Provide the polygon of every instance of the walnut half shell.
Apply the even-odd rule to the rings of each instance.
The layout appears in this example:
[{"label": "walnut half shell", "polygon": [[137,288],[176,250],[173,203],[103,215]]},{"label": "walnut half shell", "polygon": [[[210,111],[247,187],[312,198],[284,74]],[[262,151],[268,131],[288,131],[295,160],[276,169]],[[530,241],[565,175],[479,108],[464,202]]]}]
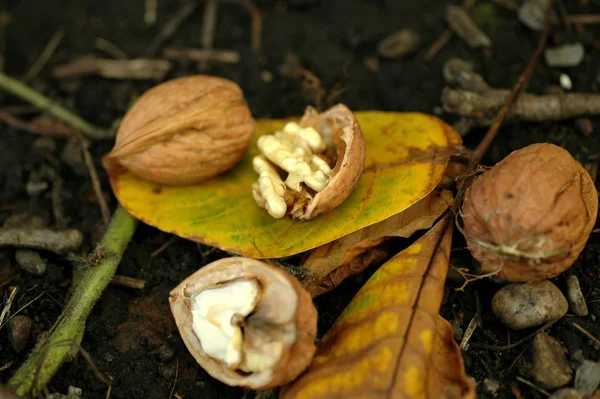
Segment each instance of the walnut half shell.
[{"label": "walnut half shell", "polygon": [[205,266],[187,278],[171,292],[169,302],[178,328],[187,348],[201,366],[213,377],[231,386],[240,386],[252,389],[267,389],[289,383],[308,367],[316,350],[315,341],[317,330],[317,312],[311,297],[296,279],[281,269],[261,261],[240,257],[233,257],[219,260]]},{"label": "walnut half shell", "polygon": [[259,137],[257,144],[262,154],[253,159],[254,170],[259,174],[259,179],[253,186],[253,195],[258,205],[266,209],[272,217],[279,218],[288,216],[302,220],[310,220],[337,207],[350,195],[361,176],[364,167],[366,144],[362,131],[353,113],[344,104],[339,104],[319,114],[314,108],[308,107],[298,124],[292,122],[287,124],[282,131],[269,135]]}]

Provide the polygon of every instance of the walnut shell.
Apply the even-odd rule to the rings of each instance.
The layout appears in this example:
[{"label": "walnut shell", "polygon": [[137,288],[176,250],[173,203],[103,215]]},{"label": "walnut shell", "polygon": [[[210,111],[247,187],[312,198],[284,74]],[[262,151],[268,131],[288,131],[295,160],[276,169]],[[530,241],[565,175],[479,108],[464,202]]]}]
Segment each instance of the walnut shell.
[{"label": "walnut shell", "polygon": [[583,249],[596,221],[598,209],[598,196],[593,181],[587,171],[564,149],[553,144],[539,143],[513,152],[491,169],[475,178],[466,191],[461,211],[462,230],[471,253],[481,264],[483,271],[489,273],[498,272],[498,276],[510,281],[523,282],[539,281],[557,276],[573,264]]},{"label": "walnut shell", "polygon": [[338,104],[320,114],[313,107],[308,107],[299,123],[303,127],[312,127],[322,135],[325,141],[334,143],[337,157],[330,180],[324,190],[317,193],[308,204],[305,211],[298,219],[303,220],[309,220],[322,213],[328,212],[340,205],[351,193],[359,180],[364,169],[366,145],[362,131],[352,111],[343,104]]},{"label": "walnut shell", "polygon": [[255,122],[244,98],[242,90],[233,82],[222,78],[205,75],[197,75],[171,80],[154,87],[144,93],[127,113],[123,119],[117,133],[115,147],[103,159],[103,163],[109,174],[116,173],[121,166],[142,178],[153,182],[170,185],[188,185],[202,182],[233,168],[246,154],[255,130]]},{"label": "walnut shell", "polygon": [[[317,332],[317,311],[313,304],[311,296],[301,285],[297,279],[279,268],[258,260],[240,257],[232,257],[218,260],[202,268],[193,274],[172,290],[169,298],[171,309],[181,335],[189,351],[200,365],[213,377],[230,386],[240,386],[252,389],[268,389],[291,382],[308,367],[316,351],[315,340]],[[244,341],[254,348],[263,348],[264,353],[274,353],[268,349],[276,345],[283,349],[274,367],[258,372],[246,372],[230,368],[221,360],[211,357],[202,349],[202,345],[192,328],[191,300],[194,295],[204,290],[220,286],[239,279],[256,280],[262,289],[255,310],[247,316],[242,324],[244,328]]]}]

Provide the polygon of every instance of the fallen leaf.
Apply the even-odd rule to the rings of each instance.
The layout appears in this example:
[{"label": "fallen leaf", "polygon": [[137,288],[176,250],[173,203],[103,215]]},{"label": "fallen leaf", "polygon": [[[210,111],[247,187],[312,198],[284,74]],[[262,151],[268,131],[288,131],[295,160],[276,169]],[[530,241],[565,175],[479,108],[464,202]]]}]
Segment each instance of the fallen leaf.
[{"label": "fallen leaf", "polygon": [[446,189],[440,192],[434,191],[404,211],[394,215],[389,218],[314,249],[301,266],[311,272],[309,279],[303,283],[305,287],[314,297],[323,294],[338,286],[345,278],[360,272],[375,262],[382,260],[387,254],[377,248],[384,241],[392,237],[409,237],[417,231],[430,228],[448,207],[453,199],[452,193]]},{"label": "fallen leaf", "polygon": [[[254,142],[244,160],[231,171],[205,183],[184,187],[158,185],[141,179],[126,171],[111,177],[111,185],[118,200],[127,211],[143,222],[164,231],[247,257],[260,258],[280,258],[304,252],[386,219],[406,209],[430,193],[441,179],[448,160],[460,138],[452,128],[437,118],[420,113],[358,112],[356,116],[363,131],[367,145],[365,169],[352,194],[337,208],[310,221],[301,221],[289,219],[274,219],[254,202],[251,186],[258,176],[252,168],[251,159],[259,153]],[[257,120],[257,136],[268,134],[283,127],[289,120]]]},{"label": "fallen leaf", "polygon": [[445,276],[448,268],[452,231],[446,216],[416,242],[380,267],[357,294],[320,343],[312,363],[304,374],[291,385],[282,389],[281,399],[356,398],[475,398],[475,381],[465,375],[461,353],[452,336],[452,327],[438,315],[444,291]]}]

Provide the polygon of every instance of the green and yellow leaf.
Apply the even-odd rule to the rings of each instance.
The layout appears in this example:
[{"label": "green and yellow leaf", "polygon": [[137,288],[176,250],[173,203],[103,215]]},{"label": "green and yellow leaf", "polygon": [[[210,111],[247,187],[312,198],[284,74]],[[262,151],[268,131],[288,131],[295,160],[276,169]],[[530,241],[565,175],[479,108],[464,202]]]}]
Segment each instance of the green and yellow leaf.
[{"label": "green and yellow leaf", "polygon": [[[131,214],[145,223],[167,232],[244,256],[256,258],[279,258],[304,252],[386,219],[406,209],[429,194],[440,181],[451,153],[460,140],[458,134],[442,121],[432,116],[418,113],[358,112],[356,115],[366,140],[367,147],[365,168],[360,180],[351,195],[339,207],[310,221],[301,221],[289,219],[274,219],[254,202],[251,187],[257,176],[250,160],[259,153],[254,142],[245,159],[231,171],[203,184],[179,187],[159,185],[141,179],[128,172],[111,176],[111,184],[119,202]],[[282,128],[288,120],[257,120],[257,136],[268,134]]]}]

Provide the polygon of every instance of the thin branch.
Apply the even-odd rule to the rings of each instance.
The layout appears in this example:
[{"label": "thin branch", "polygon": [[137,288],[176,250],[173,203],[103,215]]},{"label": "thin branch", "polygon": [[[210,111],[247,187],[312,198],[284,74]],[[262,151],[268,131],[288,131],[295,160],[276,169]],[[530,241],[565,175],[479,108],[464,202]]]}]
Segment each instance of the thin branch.
[{"label": "thin branch", "polygon": [[34,79],[40,72],[54,53],[58,47],[64,36],[64,31],[61,29],[54,34],[48,42],[39,56],[29,69],[23,76],[21,80],[24,82],[28,82]]},{"label": "thin branch", "polygon": [[44,388],[71,352],[72,345],[63,345],[64,342],[78,342],[83,333],[85,322],[93,306],[112,278],[121,259],[123,253],[135,230],[137,220],[120,207],[116,211],[101,243],[103,250],[103,256],[98,262],[85,269],[82,281],[74,286],[73,293],[60,317],[48,338],[39,342],[28,358],[16,372],[7,384],[16,389],[17,393],[22,396],[28,395],[35,396]]},{"label": "thin branch", "polygon": [[48,98],[31,88],[17,80],[13,79],[0,72],[0,89],[18,97],[32,104],[41,109],[46,111],[75,128],[80,130],[87,136],[92,139],[108,139],[113,137],[113,132],[94,126],[90,124],[62,106],[52,101]]},{"label": "thin branch", "polygon": [[557,0],[550,0],[547,7],[545,18],[545,25],[539,40],[537,47],[528,64],[511,91],[510,95],[485,136],[473,152],[468,169],[472,171],[479,163],[483,155],[487,150],[498,132],[500,127],[510,111],[513,104],[518,97],[522,89],[532,74],[542,54],[550,31],[551,21],[550,15]]},{"label": "thin branch", "polygon": [[147,53],[149,55],[153,55],[161,48],[164,43],[174,35],[182,23],[193,13],[197,6],[197,1],[191,1],[187,3],[175,14],[171,18],[165,25],[157,37],[153,39],[148,48]]},{"label": "thin branch", "polygon": [[108,226],[110,222],[110,212],[105,199],[95,166],[92,158],[89,152],[88,148],[88,144],[83,137],[79,136],[79,140],[81,145],[85,163],[89,173],[92,183],[93,187],[103,218],[105,226]]}]

